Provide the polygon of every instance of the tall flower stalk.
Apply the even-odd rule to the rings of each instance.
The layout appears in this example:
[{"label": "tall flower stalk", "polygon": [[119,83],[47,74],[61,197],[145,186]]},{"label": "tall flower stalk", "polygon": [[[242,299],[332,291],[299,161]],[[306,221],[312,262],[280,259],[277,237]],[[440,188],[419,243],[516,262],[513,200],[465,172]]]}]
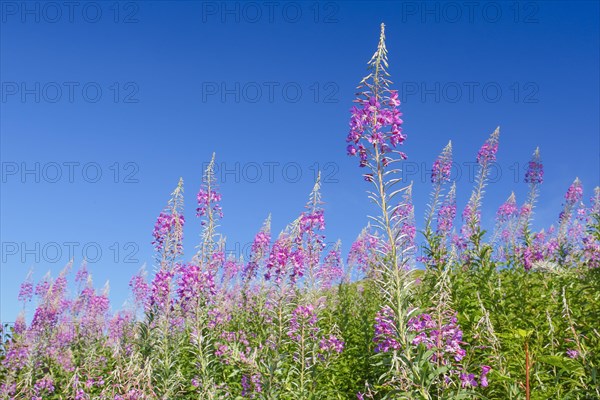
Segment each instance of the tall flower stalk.
[{"label": "tall flower stalk", "polygon": [[526,203],[522,206],[519,219],[519,228],[525,241],[528,242],[530,235],[530,225],[536,201],[539,195],[539,186],[543,183],[544,171],[541,159],[539,147],[534,152],[531,159],[528,164],[525,176],[525,181],[529,186],[529,191]]},{"label": "tall flower stalk", "polygon": [[463,220],[462,234],[464,241],[471,244],[474,255],[479,253],[481,241],[483,234],[480,223],[481,215],[481,205],[490,171],[490,167],[495,163],[498,149],[500,130],[498,126],[482,146],[478,152],[476,161],[479,166],[475,181],[475,185],[468,202],[462,214]]},{"label": "tall flower stalk", "polygon": [[429,231],[439,204],[440,198],[443,194],[443,190],[446,183],[450,182],[450,177],[452,165],[452,144],[451,140],[444,148],[441,153],[435,161],[432,168],[431,181],[434,186],[431,196],[431,200],[428,206],[429,210],[425,223],[425,232]]},{"label": "tall flower stalk", "polygon": [[[426,218],[423,233],[426,243],[425,254],[421,259],[428,268],[443,268],[442,264],[445,258],[446,238],[451,229],[456,212],[455,197],[455,184],[453,184],[440,205],[440,201],[444,193],[444,189],[446,185],[450,180],[450,176],[452,165],[452,145],[450,141],[435,161],[432,168],[431,180],[433,188]],[[432,225],[435,220],[437,220],[437,230]]]},{"label": "tall flower stalk", "polygon": [[172,270],[175,262],[179,256],[183,255],[183,231],[185,220],[183,213],[183,179],[180,179],[177,186],[173,192],[166,208],[159,215],[155,224],[153,234],[154,239],[153,243],[157,253],[156,257],[159,269],[163,269]]},{"label": "tall flower stalk", "polygon": [[219,238],[217,233],[218,221],[224,216],[220,205],[221,195],[218,191],[215,173],[215,154],[213,153],[211,160],[205,170],[204,173],[201,187],[197,195],[197,204],[196,215],[200,218],[203,228],[198,252],[194,258],[197,263],[204,266],[210,266],[214,254],[218,249]]},{"label": "tall flower stalk", "polygon": [[402,132],[402,115],[398,108],[400,104],[397,91],[390,89],[391,83],[389,79],[387,53],[385,42],[385,27],[382,23],[378,47],[368,64],[369,74],[362,79],[356,101],[359,105],[352,108],[347,150],[349,155],[360,157],[359,166],[367,169],[364,178],[374,186],[368,196],[379,208],[380,214],[372,219],[376,229],[380,231],[384,239],[377,249],[379,274],[378,284],[385,299],[382,310],[391,318],[390,325],[398,345],[394,347],[389,365],[389,372],[399,383],[400,387],[408,388],[416,381],[412,373],[411,356],[407,320],[414,311],[411,307],[411,288],[413,284],[408,255],[411,251],[412,244],[411,231],[414,232],[414,224],[411,220],[412,214],[412,203],[405,201],[410,198],[410,186],[397,188],[402,181],[396,164],[405,159],[406,155],[397,149],[405,140],[405,136]]}]

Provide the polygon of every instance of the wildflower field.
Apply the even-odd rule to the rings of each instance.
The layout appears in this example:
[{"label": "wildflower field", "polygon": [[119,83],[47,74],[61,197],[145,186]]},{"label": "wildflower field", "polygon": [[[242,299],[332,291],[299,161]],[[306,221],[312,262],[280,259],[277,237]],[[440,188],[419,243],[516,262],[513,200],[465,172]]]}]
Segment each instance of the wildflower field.
[{"label": "wildflower field", "polygon": [[[398,93],[390,80],[383,24],[379,40],[351,112],[345,152],[357,159],[357,188],[363,177],[370,187],[365,200],[373,203],[371,222],[344,253],[341,243],[325,251],[325,221],[318,179],[303,211],[282,233],[272,232],[269,218],[257,230],[249,260],[226,257],[219,224],[225,213],[212,158],[193,203],[196,220],[184,219],[184,185],[181,179],[154,225],[155,269],[130,278],[131,306],[111,312],[107,291],[94,286],[86,265],[67,265],[58,276],[22,282],[18,300],[24,309],[14,325],[4,325],[0,347],[0,397],[4,399],[105,399],[124,400],[163,399],[600,399],[600,187],[584,193],[583,183],[575,179],[564,195],[563,208],[553,225],[541,230],[532,229],[539,189],[545,179],[540,149],[534,149],[523,179],[530,189],[526,200],[518,201],[513,193],[497,211],[494,230],[484,231],[481,215],[490,169],[500,151],[501,129],[492,127],[476,156],[478,166],[474,188],[458,187],[451,181],[452,143],[440,150],[430,177],[431,195],[425,216],[415,216],[411,195],[412,185],[399,178],[403,160],[411,157],[401,151],[405,137]],[[184,225],[201,224],[203,233],[196,249],[183,249]],[[472,191],[466,207],[457,211],[456,191]],[[417,243],[426,243],[420,252]]]}]

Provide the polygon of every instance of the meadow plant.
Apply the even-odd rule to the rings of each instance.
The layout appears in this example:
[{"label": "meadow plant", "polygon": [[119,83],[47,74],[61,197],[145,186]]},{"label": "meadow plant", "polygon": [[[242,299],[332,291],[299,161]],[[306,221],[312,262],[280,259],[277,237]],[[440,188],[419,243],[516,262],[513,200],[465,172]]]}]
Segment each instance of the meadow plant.
[{"label": "meadow plant", "polygon": [[[512,192],[496,212],[496,221],[482,221],[482,208],[491,168],[499,153],[499,127],[485,140],[475,158],[478,164],[475,184],[458,222],[457,194],[461,190],[451,178],[452,142],[448,142],[432,165],[430,200],[423,221],[416,218],[411,182],[403,182],[400,171],[408,155],[400,150],[406,140],[398,92],[392,86],[383,24],[377,45],[351,111],[346,153],[357,158],[375,212],[346,251],[340,241],[326,251],[325,233],[326,211],[321,198],[321,180],[317,179],[303,211],[281,233],[272,232],[270,215],[256,232],[248,259],[225,257],[226,237],[220,233],[220,222],[224,217],[214,154],[200,181],[193,213],[202,232],[196,249],[188,256],[183,247],[184,226],[195,221],[184,217],[184,182],[180,179],[166,206],[158,215],[149,243],[155,252],[152,274],[143,267],[129,280],[130,300],[120,311],[110,309],[108,284],[97,288],[84,262],[73,275],[71,262],[54,278],[48,273],[36,282],[31,272],[25,277],[16,300],[22,309],[13,325],[2,325],[0,348],[0,399],[140,400],[145,399],[435,399],[483,398],[490,399],[600,399],[600,329],[600,187],[586,205],[582,183],[576,178],[565,194],[563,207],[555,224],[537,231],[533,215],[545,178],[539,148],[534,151],[523,178],[528,194],[522,205]],[[416,242],[423,242],[423,254],[417,253]]]}]

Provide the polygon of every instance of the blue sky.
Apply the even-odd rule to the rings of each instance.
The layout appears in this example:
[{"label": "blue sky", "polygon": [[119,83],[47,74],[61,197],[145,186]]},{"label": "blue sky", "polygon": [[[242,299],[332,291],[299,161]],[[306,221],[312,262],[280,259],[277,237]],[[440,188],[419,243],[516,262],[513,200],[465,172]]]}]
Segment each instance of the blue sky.
[{"label": "blue sky", "polygon": [[467,170],[481,144],[498,124],[502,128],[497,173],[484,201],[484,218],[491,224],[495,211],[513,189],[522,201],[526,193],[522,167],[539,144],[546,169],[537,216],[538,227],[549,225],[559,213],[563,194],[576,175],[583,181],[587,199],[600,180],[599,163],[599,2],[430,2],[399,1],[395,2],[81,2],[71,9],[62,2],[0,2],[1,214],[0,321],[12,321],[21,308],[16,301],[18,286],[32,267],[38,280],[49,270],[56,274],[73,254],[77,266],[86,254],[97,287],[109,279],[114,310],[120,307],[128,296],[128,280],[144,262],[152,269],[151,231],[157,215],[165,205],[180,176],[185,180],[187,226],[185,244],[190,255],[201,231],[193,212],[202,172],[213,151],[217,154],[224,212],[221,231],[229,240],[228,250],[242,251],[270,212],[276,233],[302,211],[318,168],[322,170],[328,241],[342,240],[346,252],[372,211],[356,161],[345,156],[345,140],[354,91],[376,46],[381,22],[385,22],[391,74],[403,102],[407,181],[413,179],[416,213],[422,217],[430,188],[425,171],[449,139],[453,140],[459,204],[462,208],[471,190]]}]

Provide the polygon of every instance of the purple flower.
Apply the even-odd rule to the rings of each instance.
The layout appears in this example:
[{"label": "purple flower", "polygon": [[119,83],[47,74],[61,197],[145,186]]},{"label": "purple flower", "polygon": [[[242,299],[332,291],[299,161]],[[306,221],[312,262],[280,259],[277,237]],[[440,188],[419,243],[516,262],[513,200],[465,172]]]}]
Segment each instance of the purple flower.
[{"label": "purple flower", "polygon": [[476,199],[474,193],[465,207],[463,211],[462,216],[464,223],[461,232],[464,238],[468,238],[472,236],[475,232],[479,223],[481,216],[481,214],[476,203]]},{"label": "purple flower", "polygon": [[255,392],[260,393],[262,392],[262,388],[261,381],[262,377],[260,373],[256,373],[258,374],[253,374],[251,378],[252,384],[253,382]]},{"label": "purple flower", "polygon": [[[423,344],[428,350],[437,349],[437,352],[432,355],[432,361],[440,361],[444,364],[450,362],[444,357],[448,356],[459,362],[466,355],[466,351],[460,346],[465,343],[462,340],[463,333],[457,323],[456,316],[445,316],[443,325],[439,326],[437,321],[429,314],[424,313],[412,318],[409,320],[408,325],[409,330],[417,333],[417,335],[413,340],[412,344],[416,346]],[[441,356],[441,361],[437,358]]]},{"label": "purple flower", "polygon": [[9,346],[4,358],[2,361],[2,364],[10,369],[17,370],[23,368],[27,363],[29,356],[29,350],[27,346],[23,344],[19,343],[14,343]]},{"label": "purple flower", "polygon": [[514,191],[509,197],[506,202],[501,205],[497,211],[496,218],[499,223],[505,222],[517,216],[519,211],[516,202]]},{"label": "purple flower", "polygon": [[523,219],[529,218],[530,215],[532,210],[532,204],[528,203],[526,203],[520,208],[519,213],[519,217]]},{"label": "purple flower", "polygon": [[[325,224],[324,213],[322,209],[317,209],[311,212],[305,212],[300,216],[300,220],[299,227],[300,229],[297,240],[298,242],[302,236],[307,233],[311,234],[317,231],[325,229]],[[322,237],[318,236],[316,239],[322,241]]]},{"label": "purple flower", "polygon": [[248,377],[247,375],[243,375],[241,379],[242,391],[241,395],[243,396],[241,397],[246,397],[250,393],[251,389]]},{"label": "purple flower", "polygon": [[583,189],[581,183],[577,177],[565,194],[565,199],[567,204],[571,206],[575,205],[576,203],[580,202],[583,196]]},{"label": "purple flower", "polygon": [[152,282],[151,288],[150,305],[155,306],[160,310],[164,309],[166,307],[170,307],[171,283],[173,276],[173,271],[159,270],[156,274]]},{"label": "purple flower", "polygon": [[[17,316],[17,317],[13,327],[14,333],[17,335],[23,334],[27,328],[25,320],[25,316],[24,311]],[[2,333],[2,332],[1,328],[0,331],[0,337]]]},{"label": "purple flower", "polygon": [[356,266],[360,272],[366,273],[370,271],[370,265],[373,261],[373,257],[377,247],[377,237],[372,235],[367,232],[367,228],[363,230],[352,245],[348,255],[347,264],[351,266]]},{"label": "purple flower", "polygon": [[389,306],[385,306],[376,314],[375,321],[375,336],[373,340],[376,344],[375,352],[388,352],[391,350],[400,350],[400,344],[397,339],[396,327],[394,321],[394,314],[392,310]]},{"label": "purple flower", "polygon": [[481,166],[486,166],[496,161],[496,154],[498,149],[499,137],[499,128],[497,128],[488,139],[480,149],[477,155],[477,163]]},{"label": "purple flower", "polygon": [[177,271],[179,275],[177,292],[180,304],[183,310],[187,312],[193,310],[194,306],[209,299],[216,294],[216,288],[214,280],[214,276],[211,271],[202,271],[198,265],[190,264],[177,264]]},{"label": "purple flower", "polygon": [[123,312],[119,312],[109,321],[108,326],[109,339],[114,343],[119,343],[120,339],[124,337],[126,326],[130,323],[132,319],[132,315],[128,313]]},{"label": "purple flower", "polygon": [[455,184],[453,184],[438,212],[437,221],[437,233],[440,235],[446,235],[452,230],[453,224],[456,214]]},{"label": "purple flower", "polygon": [[261,380],[262,377],[259,372],[258,374],[254,374],[249,377],[246,374],[242,375],[241,386],[242,384],[242,391],[241,396],[244,397],[255,398],[257,393],[261,393],[262,389]]},{"label": "purple flower", "polygon": [[[154,227],[153,234],[154,240],[152,243],[155,247],[156,251],[161,251],[169,237],[175,234],[181,233],[179,238],[183,238],[182,230],[185,222],[184,215],[175,215],[165,212],[161,212],[158,217]],[[167,249],[167,250],[178,253],[182,251],[181,242],[179,239],[173,249]]]},{"label": "purple flower", "polygon": [[269,230],[261,230],[255,237],[251,249],[252,253],[260,253],[265,252],[268,248],[271,241],[271,236]]},{"label": "purple flower", "polygon": [[433,165],[432,170],[431,182],[440,184],[449,181],[451,172],[452,164],[452,145],[450,141],[447,146],[443,150],[439,157],[435,161]]},{"label": "purple flower", "polygon": [[481,366],[482,371],[480,377],[480,382],[482,387],[486,387],[488,386],[488,382],[487,375],[490,371],[491,369],[491,367],[486,365],[482,365],[484,366]]},{"label": "purple flower", "polygon": [[525,176],[525,182],[532,185],[539,184],[543,183],[543,176],[544,174],[543,165],[540,158],[539,148],[537,148],[528,164],[528,167]]},{"label": "purple flower", "polygon": [[[387,89],[387,80],[377,80],[372,83],[364,83],[369,89],[363,90],[356,101],[358,105],[351,108],[350,129],[346,141],[350,143],[347,147],[347,154],[353,156],[358,155],[360,159],[359,165],[362,167],[366,166],[369,152],[378,152],[381,156],[381,162],[386,165],[385,155],[404,142],[405,138],[401,126],[403,122],[401,118],[402,114],[398,108],[400,104],[397,91]],[[377,97],[372,96],[373,92],[378,93]],[[378,61],[371,61],[372,66]],[[378,86],[385,85],[385,88]],[[379,87],[376,91],[375,86]]]},{"label": "purple flower", "polygon": [[224,269],[223,279],[231,280],[232,279],[236,276],[241,269],[241,265],[234,259],[229,258],[223,265],[223,271]]},{"label": "purple flower", "polygon": [[24,303],[31,301],[31,300],[33,296],[33,292],[34,288],[29,276],[28,276],[27,280],[22,283],[20,287],[20,290],[18,296],[18,300]]},{"label": "purple flower", "polygon": [[465,388],[468,387],[476,387],[477,385],[474,374],[470,374],[462,373],[460,375],[461,387]]},{"label": "purple flower", "polygon": [[42,299],[48,294],[50,287],[50,283],[49,278],[45,277],[44,278],[44,279],[37,284],[35,288],[35,295]]},{"label": "purple flower", "polygon": [[45,377],[37,381],[34,386],[34,390],[38,395],[45,391],[49,393],[53,393],[55,389],[53,380],[49,377]]},{"label": "purple flower", "polygon": [[343,274],[343,270],[341,264],[341,256],[340,243],[338,242],[335,247],[325,257],[324,261],[320,265],[315,274],[317,279],[319,279],[322,287],[327,288],[331,287],[332,283],[337,280],[341,278]]},{"label": "purple flower", "polygon": [[75,282],[84,284],[86,283],[89,276],[89,272],[88,271],[85,263],[83,263],[77,272],[75,278]]},{"label": "purple flower", "polygon": [[335,335],[330,335],[326,338],[322,338],[319,344],[321,351],[326,352],[333,352],[342,353],[344,346],[344,342],[336,337]]},{"label": "purple flower", "polygon": [[314,338],[319,329],[317,326],[317,315],[312,304],[300,305],[293,310],[291,319],[290,320],[287,335],[298,343],[302,339],[302,334],[308,334],[309,336]]},{"label": "purple flower", "polygon": [[584,257],[586,265],[590,268],[600,268],[600,242],[590,235],[586,235],[583,239],[583,249]]},{"label": "purple flower", "polygon": [[291,254],[291,245],[289,242],[289,238],[285,235],[281,235],[275,242],[272,247],[267,261],[266,268],[265,279],[270,280],[273,276],[278,284],[286,274],[286,267]]},{"label": "purple flower", "polygon": [[578,350],[570,349],[566,351],[567,356],[572,359],[574,359],[578,358],[579,354]]},{"label": "purple flower", "polygon": [[146,281],[143,269],[138,274],[132,277],[129,283],[129,287],[130,286],[134,295],[134,299],[137,304],[145,306],[148,297],[149,291],[149,286]]},{"label": "purple flower", "polygon": [[209,207],[215,213],[213,214],[220,218],[224,217],[223,216],[222,210],[218,202],[222,200],[222,195],[215,190],[208,191],[202,187],[197,194],[197,198],[198,206],[196,210],[197,212],[197,216],[200,217],[205,216]]},{"label": "purple flower", "polygon": [[291,283],[296,283],[297,279],[302,277],[304,273],[304,262],[305,256],[304,252],[300,249],[296,249],[291,253],[290,262],[291,260],[292,270],[290,277]]},{"label": "purple flower", "polygon": [[599,215],[600,217],[600,187],[596,187],[594,190],[594,194],[590,200],[591,204],[590,209],[590,214],[593,215]]}]

